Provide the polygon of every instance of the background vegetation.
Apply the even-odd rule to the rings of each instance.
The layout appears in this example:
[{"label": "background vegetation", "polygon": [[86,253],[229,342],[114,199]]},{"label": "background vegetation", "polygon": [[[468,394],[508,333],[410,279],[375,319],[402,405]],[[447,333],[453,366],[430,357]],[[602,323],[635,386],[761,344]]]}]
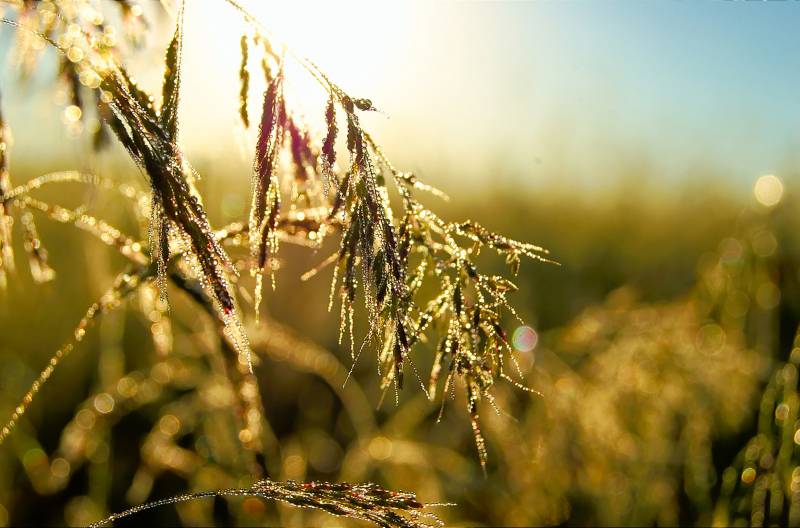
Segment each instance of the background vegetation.
[{"label": "background vegetation", "polygon": [[[471,202],[463,199],[446,206],[448,216],[469,216],[511,236],[536,238],[552,250],[562,266],[526,265],[521,270],[517,300],[521,317],[539,333],[538,345],[518,358],[529,386],[542,392],[541,398],[501,385],[496,396],[503,415],[484,409],[489,460],[488,476],[484,479],[473,450],[468,420],[451,408],[437,425],[439,407],[414,390],[401,391],[398,407],[386,402],[376,411],[379,396],[373,363],[363,360],[343,387],[350,360],[337,344],[338,325],[326,308],[326,280],[301,282],[291,270],[312,268],[317,260],[306,251],[287,251],[279,287],[267,302],[269,316],[303,346],[289,353],[264,342],[265,359],[257,370],[279,453],[276,476],[301,480],[373,480],[394,489],[414,489],[425,501],[458,503],[436,512],[449,524],[664,524],[751,521],[750,496],[740,505],[723,496],[725,477],[738,483],[734,498],[751,493],[756,481],[743,482],[743,470],[754,468],[761,474],[760,456],[741,454],[752,437],[777,442],[781,436],[771,429],[783,424],[761,400],[775,385],[775,376],[794,376],[790,361],[797,322],[797,223],[790,195],[774,210],[712,189],[700,195],[687,188],[684,199],[653,203],[623,194],[600,204],[572,203],[556,192],[527,197],[501,190]],[[3,454],[3,501],[8,523],[81,523],[141,501],[195,489],[224,488],[218,477],[198,467],[188,471],[160,462],[150,486],[133,487],[144,452],[140,447],[161,414],[179,412],[181,385],[160,391],[154,402],[129,411],[109,429],[91,429],[94,446],[69,482],[57,483],[52,455],[75,411],[103,390],[103,376],[115,379],[121,365],[180,365],[208,336],[205,322],[183,316],[185,299],[175,293],[171,315],[175,342],[170,356],[160,356],[147,336],[148,322],[135,305],[102,319],[83,345],[39,396],[41,402]],[[9,410],[31,379],[113,275],[105,247],[66,227],[42,223],[40,229],[59,277],[42,287],[22,273],[2,309],[3,397]],[[326,523],[332,518],[311,518],[300,510],[247,503],[233,509],[243,522]],[[211,522],[209,505],[190,504],[148,512],[154,522]],[[113,218],[114,208],[89,193],[73,197],[76,203],[87,201]],[[780,471],[780,492],[793,491],[793,461]],[[796,414],[796,394],[791,391],[787,400]],[[798,446],[791,438],[790,453],[796,459]],[[150,375],[168,376],[152,367]]]}]

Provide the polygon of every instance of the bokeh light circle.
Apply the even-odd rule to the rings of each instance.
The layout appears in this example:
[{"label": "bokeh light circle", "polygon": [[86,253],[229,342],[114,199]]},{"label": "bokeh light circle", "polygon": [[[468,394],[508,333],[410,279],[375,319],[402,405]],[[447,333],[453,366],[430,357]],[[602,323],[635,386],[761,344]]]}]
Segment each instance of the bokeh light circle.
[{"label": "bokeh light circle", "polygon": [[523,352],[530,352],[535,348],[538,342],[538,335],[534,329],[529,326],[521,326],[516,328],[513,334],[512,339],[513,345],[516,350]]},{"label": "bokeh light circle", "polygon": [[757,201],[761,204],[767,207],[772,207],[778,204],[783,196],[784,188],[782,181],[776,176],[772,174],[768,174],[759,177],[754,186],[753,192]]}]

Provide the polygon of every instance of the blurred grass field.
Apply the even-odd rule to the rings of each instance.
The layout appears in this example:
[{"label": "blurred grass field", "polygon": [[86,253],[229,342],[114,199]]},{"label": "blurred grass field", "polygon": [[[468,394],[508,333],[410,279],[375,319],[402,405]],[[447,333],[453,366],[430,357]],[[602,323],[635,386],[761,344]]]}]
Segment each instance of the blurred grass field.
[{"label": "blurred grass field", "polygon": [[[794,335],[800,316],[796,202],[789,184],[775,207],[760,205],[751,194],[735,193],[723,186],[695,184],[663,194],[645,187],[623,186],[596,199],[563,189],[523,192],[511,187],[464,195],[439,206],[444,217],[471,218],[509,236],[543,245],[560,264],[524,263],[514,298],[520,317],[537,333],[535,347],[518,355],[526,385],[543,393],[538,397],[505,383],[496,389],[497,412],[486,402],[481,410],[489,453],[488,476],[481,475],[467,417],[448,406],[438,424],[439,404],[427,401],[413,378],[394,404],[389,397],[380,407],[374,359],[362,357],[345,385],[350,352],[337,344],[337,315],[326,312],[329,270],[303,283],[299,274],[319,263],[328,253],[287,247],[276,291],[266,294],[267,311],[282,334],[269,337],[270,328],[254,329],[254,347],[264,352],[257,373],[275,442],[270,469],[276,478],[375,481],[394,489],[413,489],[424,501],[459,504],[435,509],[448,525],[616,525],[753,523],[760,504],[775,504],[783,486],[791,498],[798,459],[797,442],[781,449],[784,427],[793,429],[798,405],[796,393],[775,394],[792,381],[800,354]],[[208,325],[188,311],[180,292],[170,292],[173,353],[160,357],[140,310],[126,309],[103,317],[44,389],[0,458],[0,522],[7,524],[80,524],[136,503],[190,489],[212,489],[230,485],[213,468],[181,459],[182,453],[146,452],[154,427],[171,428],[163,413],[179,417],[191,403],[192,367],[208,344]],[[47,359],[72,331],[85,309],[123,268],[120,257],[72,228],[41,221],[38,228],[58,277],[45,285],[34,285],[23,266],[0,304],[0,411],[9,413]],[[131,522],[207,524],[213,521],[294,526],[348,524],[331,517],[255,500],[190,503],[144,513]],[[144,368],[157,382],[148,398],[101,425],[103,395],[124,373]],[[206,170],[200,185],[215,224],[242,213],[247,192],[224,183],[224,171]],[[100,192],[74,188],[56,195],[62,203],[86,203],[92,213],[133,231],[132,218]],[[798,519],[789,499],[760,511],[775,523]],[[64,453],[68,425],[84,429],[79,455]],[[226,446],[203,447],[202,437],[190,435],[177,439],[177,447],[191,445],[211,458]],[[18,162],[14,178],[21,182],[46,170]],[[415,359],[425,369],[431,362],[430,345],[421,347]],[[202,418],[210,428],[225,415],[213,407]],[[114,179],[135,182],[139,175],[116,169]],[[86,401],[94,414],[75,412]],[[743,453],[750,438],[762,443]],[[292,337],[288,353],[279,336]]]}]

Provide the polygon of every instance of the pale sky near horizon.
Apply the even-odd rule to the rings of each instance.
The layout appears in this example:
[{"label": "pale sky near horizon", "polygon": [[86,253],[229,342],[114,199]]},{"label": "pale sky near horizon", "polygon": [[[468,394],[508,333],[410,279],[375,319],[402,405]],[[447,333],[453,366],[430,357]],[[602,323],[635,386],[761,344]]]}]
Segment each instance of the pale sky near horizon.
[{"label": "pale sky near horizon", "polygon": [[[525,180],[535,185],[572,184],[589,189],[640,174],[666,186],[713,176],[744,189],[763,173],[776,173],[788,180],[800,173],[800,2],[566,1],[510,2],[252,2],[263,21],[294,48],[312,58],[354,95],[370,97],[382,112],[366,120],[395,160],[437,182],[456,180],[476,186],[502,178],[510,184]],[[238,147],[232,135],[219,136],[236,121],[239,19],[226,5],[195,0],[188,3],[182,137],[190,156],[213,159]],[[0,27],[0,93],[22,157],[37,152],[26,144],[57,128],[57,107],[33,108],[27,88],[11,81],[8,57],[11,28]],[[157,48],[144,54],[135,66],[145,72],[163,53]],[[156,26],[165,30],[159,46],[168,38],[167,19]],[[160,68],[145,82],[157,86]],[[254,103],[251,114],[261,111]]]}]

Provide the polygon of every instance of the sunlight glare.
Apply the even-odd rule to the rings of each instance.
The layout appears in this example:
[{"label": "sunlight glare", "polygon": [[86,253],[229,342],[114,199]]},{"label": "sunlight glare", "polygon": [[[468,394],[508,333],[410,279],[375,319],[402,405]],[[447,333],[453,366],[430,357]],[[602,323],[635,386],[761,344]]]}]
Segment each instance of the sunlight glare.
[{"label": "sunlight glare", "polygon": [[768,174],[758,178],[755,184],[753,192],[757,201],[762,205],[768,207],[772,207],[778,204],[781,200],[784,189],[782,181],[776,176],[772,174]]},{"label": "sunlight glare", "polygon": [[[310,59],[344,90],[358,97],[361,93],[376,100],[393,88],[385,85],[385,69],[397,63],[413,29],[411,22],[415,9],[414,4],[401,4],[381,1],[369,2],[358,1],[328,2],[301,1],[291,2],[240,0],[241,5],[255,16],[271,35],[273,48],[279,53],[283,45],[288,50],[286,65],[287,103],[302,115],[321,115],[327,95],[314,78],[303,69],[298,60]],[[208,132],[208,122],[235,117],[239,84],[238,70],[241,59],[239,42],[243,34],[251,35],[241,17],[231,8],[213,12],[205,10],[187,10],[189,22],[184,52],[188,62],[185,70],[187,85],[195,74],[206,90],[185,94],[191,108],[202,108],[203,112],[186,112],[188,119],[195,121],[194,114],[203,116],[194,123],[187,123],[188,142],[204,148],[219,146]],[[248,99],[252,115],[260,116],[265,83],[258,64],[262,55],[261,50],[254,50],[251,43],[249,66],[251,75]],[[258,124],[248,134],[254,135]],[[209,76],[210,71],[219,72]]]}]

